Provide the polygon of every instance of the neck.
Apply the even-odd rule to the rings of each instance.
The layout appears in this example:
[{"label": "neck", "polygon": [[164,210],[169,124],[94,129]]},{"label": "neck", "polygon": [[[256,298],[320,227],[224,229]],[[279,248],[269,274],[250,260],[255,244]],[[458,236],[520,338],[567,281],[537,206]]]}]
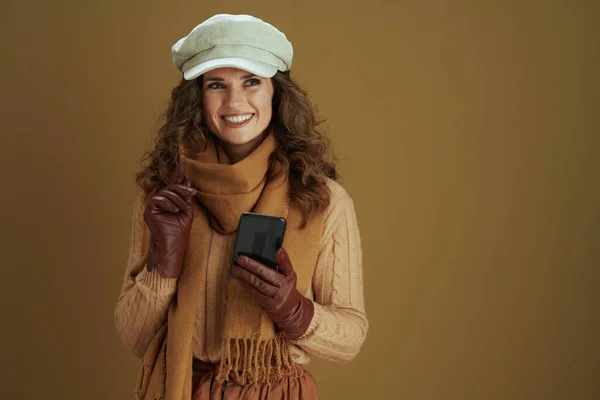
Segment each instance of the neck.
[{"label": "neck", "polygon": [[250,142],[244,144],[238,145],[231,144],[221,140],[221,145],[223,149],[230,159],[232,165],[240,161],[246,157],[259,146],[267,135],[269,130],[265,130],[264,132]]}]

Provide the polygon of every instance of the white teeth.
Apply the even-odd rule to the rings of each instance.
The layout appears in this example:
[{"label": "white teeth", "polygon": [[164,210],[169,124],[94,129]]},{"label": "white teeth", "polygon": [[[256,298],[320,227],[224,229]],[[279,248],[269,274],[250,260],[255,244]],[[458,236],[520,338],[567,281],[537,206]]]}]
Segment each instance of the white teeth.
[{"label": "white teeth", "polygon": [[236,116],[225,116],[223,117],[227,122],[240,123],[244,122],[250,119],[253,115],[254,114],[246,114],[248,115]]}]

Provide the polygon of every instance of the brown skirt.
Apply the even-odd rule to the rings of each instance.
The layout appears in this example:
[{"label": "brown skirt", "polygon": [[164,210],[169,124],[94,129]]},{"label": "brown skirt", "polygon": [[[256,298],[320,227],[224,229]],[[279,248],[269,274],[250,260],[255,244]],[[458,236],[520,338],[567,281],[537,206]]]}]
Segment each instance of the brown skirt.
[{"label": "brown skirt", "polygon": [[193,400],[236,400],[240,399],[255,400],[270,400],[274,399],[297,400],[319,400],[319,395],[315,381],[311,373],[303,369],[303,374],[299,377],[286,377],[274,383],[269,388],[265,385],[248,385],[244,386],[232,381],[222,383],[214,381],[215,371],[215,365],[198,360],[194,360],[193,369]]}]

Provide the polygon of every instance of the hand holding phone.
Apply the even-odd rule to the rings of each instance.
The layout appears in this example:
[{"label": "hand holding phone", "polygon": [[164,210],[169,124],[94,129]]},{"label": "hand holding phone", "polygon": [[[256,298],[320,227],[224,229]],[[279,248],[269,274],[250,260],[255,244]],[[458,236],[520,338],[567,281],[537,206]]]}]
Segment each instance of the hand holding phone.
[{"label": "hand holding phone", "polygon": [[[249,212],[245,212],[240,217],[238,228],[236,241],[233,254],[232,266],[236,263],[240,255],[245,255],[273,269],[277,268],[276,252],[282,246],[286,225],[286,221],[284,218]],[[231,278],[238,279],[238,277],[230,270]]]},{"label": "hand holding phone", "polygon": [[231,266],[239,276],[239,281],[261,307],[269,316],[283,336],[289,339],[296,339],[302,336],[308,328],[314,316],[314,306],[313,301],[307,298],[297,290],[297,276],[287,253],[283,247],[276,252],[276,259],[279,270],[275,271],[251,258],[240,255],[238,263]]}]

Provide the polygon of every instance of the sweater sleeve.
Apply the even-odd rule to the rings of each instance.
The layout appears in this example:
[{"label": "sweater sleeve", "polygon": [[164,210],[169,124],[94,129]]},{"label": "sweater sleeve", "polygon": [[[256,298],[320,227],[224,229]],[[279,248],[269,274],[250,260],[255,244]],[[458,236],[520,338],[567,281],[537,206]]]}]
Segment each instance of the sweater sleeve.
[{"label": "sweater sleeve", "polygon": [[151,273],[145,268],[148,256],[150,241],[150,232],[143,219],[144,206],[143,193],[140,189],[136,197],[132,218],[129,255],[121,291],[114,314],[114,318],[117,331],[124,345],[141,358],[154,336],[166,321],[169,306],[177,287],[177,278],[162,278],[155,268]]},{"label": "sweater sleeve", "polygon": [[309,353],[325,359],[342,363],[349,362],[357,355],[365,339],[368,328],[368,322],[365,311],[363,292],[362,255],[360,237],[353,202],[349,197],[344,197],[333,210],[329,218],[334,219],[333,223],[326,223],[323,245],[319,255],[313,277],[312,288],[315,313],[308,329],[303,336],[293,342]]}]

